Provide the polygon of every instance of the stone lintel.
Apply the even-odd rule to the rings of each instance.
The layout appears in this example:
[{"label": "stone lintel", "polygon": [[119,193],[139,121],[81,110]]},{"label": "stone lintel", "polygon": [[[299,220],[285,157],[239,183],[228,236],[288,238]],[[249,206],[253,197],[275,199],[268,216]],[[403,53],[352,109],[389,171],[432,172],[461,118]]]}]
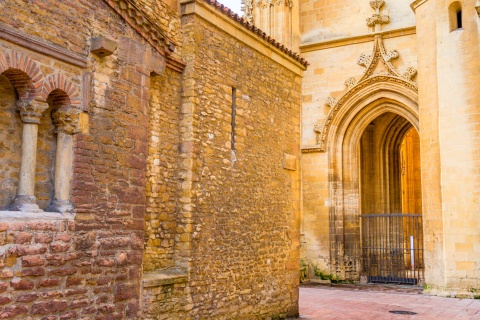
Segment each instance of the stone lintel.
[{"label": "stone lintel", "polygon": [[188,278],[188,274],[186,269],[178,268],[173,267],[168,269],[163,270],[159,270],[148,272],[144,272],[143,277],[143,287],[145,288],[152,287],[156,287],[178,283],[182,283],[187,282]]}]

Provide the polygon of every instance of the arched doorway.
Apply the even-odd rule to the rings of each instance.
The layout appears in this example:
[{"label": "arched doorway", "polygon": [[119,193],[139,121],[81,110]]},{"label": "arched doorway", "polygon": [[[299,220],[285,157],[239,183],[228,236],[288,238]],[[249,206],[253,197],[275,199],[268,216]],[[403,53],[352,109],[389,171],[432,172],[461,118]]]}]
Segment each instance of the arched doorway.
[{"label": "arched doorway", "polygon": [[[331,117],[327,121],[328,127],[325,131],[325,148],[329,155],[330,227],[330,250],[331,272],[342,278],[349,280],[359,280],[365,269],[364,242],[362,230],[362,218],[364,214],[400,214],[404,211],[402,207],[404,199],[402,195],[401,154],[400,150],[405,137],[419,133],[417,95],[416,87],[409,82],[397,77],[380,75],[372,77],[359,84],[340,99],[331,113]],[[419,167],[414,171],[419,175]],[[416,188],[404,189],[416,191]],[[421,194],[419,202],[421,208]]]},{"label": "arched doorway", "polygon": [[407,284],[417,284],[423,281],[423,246],[420,163],[420,151],[419,136],[412,124],[400,115],[389,112],[380,115],[369,124],[361,136],[359,145],[360,161],[360,197],[361,209],[360,222],[361,226],[360,269],[360,274],[364,281],[373,282],[389,282]]}]

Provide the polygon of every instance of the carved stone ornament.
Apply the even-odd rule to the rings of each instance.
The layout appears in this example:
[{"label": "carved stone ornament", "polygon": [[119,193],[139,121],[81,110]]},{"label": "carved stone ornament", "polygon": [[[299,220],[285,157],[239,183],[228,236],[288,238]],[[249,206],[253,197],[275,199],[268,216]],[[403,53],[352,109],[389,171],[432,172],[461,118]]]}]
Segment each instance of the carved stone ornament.
[{"label": "carved stone ornament", "polygon": [[352,88],[356,83],[356,81],[354,77],[349,77],[344,83],[347,88],[348,89]]},{"label": "carved stone ornament", "polygon": [[244,12],[243,16],[248,22],[249,23],[253,23],[253,9],[254,5],[253,0],[243,0],[241,1],[242,5],[242,8],[240,9]]},{"label": "carved stone ornament", "polygon": [[373,27],[378,24],[384,25],[382,24],[387,24],[390,22],[390,18],[388,15],[374,14],[373,14],[371,18],[367,18],[366,23],[367,21],[367,26],[372,27]]},{"label": "carved stone ornament", "polygon": [[362,53],[357,62],[360,66],[368,67],[372,60],[372,55],[369,55]]},{"label": "carved stone ornament", "polygon": [[385,0],[374,0],[370,1],[370,6],[375,10],[375,14],[373,14],[371,18],[367,18],[366,23],[367,21],[367,26],[371,27],[375,27],[378,23],[380,25],[387,24],[390,22],[390,18],[388,15],[384,15],[380,12],[382,8],[385,4]]},{"label": "carved stone ornament", "polygon": [[385,1],[383,0],[373,0],[371,1],[370,2],[370,6],[377,11],[378,9],[378,11],[385,5]]},{"label": "carved stone ornament", "polygon": [[46,102],[42,102],[34,100],[30,101],[20,100],[17,103],[17,107],[20,113],[21,117],[23,123],[30,123],[39,124],[44,111],[48,109],[48,105]]},{"label": "carved stone ornament", "polygon": [[325,105],[330,107],[334,106],[336,102],[335,98],[331,97],[328,97],[325,103]]},{"label": "carved stone ornament", "polygon": [[398,51],[394,50],[393,51],[389,51],[388,53],[383,56],[384,61],[389,62],[392,60],[393,60],[399,57],[399,55]]},{"label": "carved stone ornament", "polygon": [[65,109],[59,109],[52,113],[53,121],[58,131],[64,132],[64,133],[72,135],[78,132],[79,120],[81,111],[72,107]]},{"label": "carved stone ornament", "polygon": [[415,75],[417,74],[417,70],[415,68],[411,67],[410,67],[403,73],[403,77],[408,80],[412,80]]},{"label": "carved stone ornament", "polygon": [[[366,67],[364,72],[360,79],[356,81],[354,77],[351,77],[345,81],[346,89],[337,99],[330,97],[325,104],[330,106],[330,110],[326,118],[317,122],[314,127],[314,131],[317,135],[317,145],[307,152],[326,152],[326,142],[331,123],[340,108],[356,93],[360,90],[379,82],[387,82],[399,84],[416,92],[418,91],[418,85],[411,79],[416,75],[416,70],[410,67],[402,74],[392,65],[391,60],[398,58],[399,54],[396,50],[390,51],[386,51],[381,35],[376,35],[374,41],[374,46],[372,54],[362,54],[358,61],[359,65]],[[381,72],[376,71],[379,64],[384,64]]]}]

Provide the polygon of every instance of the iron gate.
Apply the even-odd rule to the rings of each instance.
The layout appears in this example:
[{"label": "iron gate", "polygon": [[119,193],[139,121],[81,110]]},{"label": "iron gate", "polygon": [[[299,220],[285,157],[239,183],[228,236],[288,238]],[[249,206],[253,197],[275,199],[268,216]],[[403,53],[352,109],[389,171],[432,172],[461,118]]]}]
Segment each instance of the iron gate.
[{"label": "iron gate", "polygon": [[416,285],[423,282],[424,276],[423,239],[422,218],[421,214],[366,214],[361,215],[362,223],[362,247],[361,249],[362,275],[367,277],[368,282],[379,282],[388,283],[411,284]]}]

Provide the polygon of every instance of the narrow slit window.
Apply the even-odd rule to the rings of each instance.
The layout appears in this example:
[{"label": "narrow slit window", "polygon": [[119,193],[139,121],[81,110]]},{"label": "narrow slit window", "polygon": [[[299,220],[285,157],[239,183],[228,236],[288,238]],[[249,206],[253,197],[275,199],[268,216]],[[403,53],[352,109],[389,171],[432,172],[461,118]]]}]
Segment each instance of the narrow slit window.
[{"label": "narrow slit window", "polygon": [[460,10],[456,12],[456,19],[457,25],[457,29],[462,28],[462,11]]},{"label": "narrow slit window", "polygon": [[232,86],[232,97],[231,116],[231,150],[234,151],[235,151],[235,132],[236,112],[236,88],[233,88]]}]

